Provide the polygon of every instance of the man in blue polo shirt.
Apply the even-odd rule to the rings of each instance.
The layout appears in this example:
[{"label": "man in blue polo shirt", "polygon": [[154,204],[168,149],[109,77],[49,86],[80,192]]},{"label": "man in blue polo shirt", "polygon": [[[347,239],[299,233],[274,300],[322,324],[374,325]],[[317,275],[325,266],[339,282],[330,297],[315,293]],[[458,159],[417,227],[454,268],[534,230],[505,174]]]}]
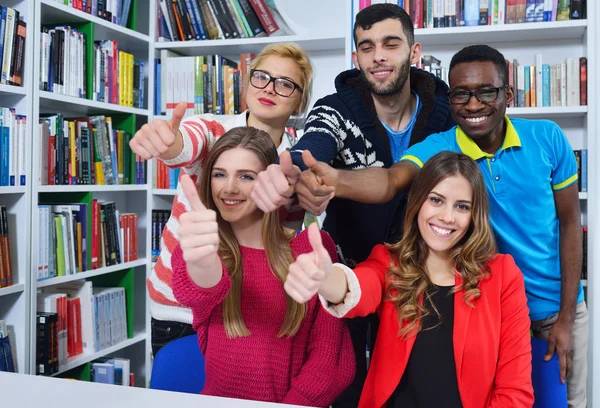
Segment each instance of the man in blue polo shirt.
[{"label": "man in blue polo shirt", "polygon": [[453,116],[458,126],[444,132],[432,135],[409,149],[397,164],[388,169],[374,168],[352,171],[335,170],[320,161],[309,169],[320,177],[321,183],[335,187],[335,196],[362,202],[386,202],[409,187],[417,172],[430,157],[444,150],[463,152],[477,162],[484,176],[490,199],[490,217],[496,236],[500,252],[512,255],[524,275],[533,334],[549,340],[549,348],[545,357],[548,361],[557,352],[559,360],[561,381],[567,380],[569,407],[586,407],[586,400],[588,316],[580,279],[582,259],[582,242],[577,184],[577,168],[573,151],[560,128],[554,122],[543,120],[510,119],[505,116],[506,108],[514,95],[508,84],[508,72],[503,54],[492,48],[484,45],[465,47],[452,58],[449,71],[450,97]]}]

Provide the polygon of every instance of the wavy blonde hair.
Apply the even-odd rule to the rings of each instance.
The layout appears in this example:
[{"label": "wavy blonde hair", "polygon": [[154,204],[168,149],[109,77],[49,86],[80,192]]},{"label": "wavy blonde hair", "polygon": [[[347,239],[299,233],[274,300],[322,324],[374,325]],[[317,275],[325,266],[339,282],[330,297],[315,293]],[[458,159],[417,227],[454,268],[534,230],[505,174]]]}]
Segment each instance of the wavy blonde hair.
[{"label": "wavy blonde hair", "polygon": [[[266,46],[256,58],[251,62],[251,69],[256,69],[268,56],[276,56],[291,59],[297,66],[301,76],[300,85],[303,89],[302,96],[300,104],[296,110],[295,114],[302,115],[306,113],[312,95],[313,73],[313,68],[307,53],[296,43],[288,42],[290,43],[277,43]],[[249,83],[249,76],[245,82],[245,89],[248,89]]]},{"label": "wavy blonde hair", "polygon": [[421,235],[418,225],[418,213],[432,190],[447,177],[459,175],[465,178],[472,187],[473,195],[470,224],[467,232],[460,242],[450,250],[449,259],[462,280],[461,286],[453,289],[454,292],[465,289],[464,300],[467,305],[474,307],[473,301],[481,295],[478,283],[490,272],[488,262],[496,255],[496,245],[489,219],[489,206],[486,188],[481,172],[474,161],[462,153],[442,152],[431,158],[419,172],[409,192],[403,235],[398,243],[387,246],[391,254],[392,262],[387,272],[388,282],[387,297],[394,303],[398,313],[400,328],[399,336],[404,337],[411,333],[418,332],[422,318],[431,313],[421,301],[424,296],[430,296],[433,285],[425,270],[426,261],[429,254],[429,248]]},{"label": "wavy blonde hair", "polygon": [[[244,337],[249,336],[250,332],[243,320],[241,308],[241,298],[243,275],[243,260],[239,244],[229,223],[222,218],[216,206],[212,197],[211,179],[213,166],[222,153],[233,148],[243,148],[255,153],[265,168],[277,160],[277,151],[271,138],[266,132],[250,127],[238,127],[228,131],[216,141],[203,165],[200,182],[199,194],[206,207],[217,212],[220,241],[218,253],[227,269],[231,280],[231,288],[223,303],[223,317],[226,333],[229,338]],[[283,284],[287,276],[289,266],[293,261],[292,252],[289,244],[294,235],[286,232],[280,221],[279,212],[275,211],[264,215],[262,226],[262,237],[268,261],[274,274]],[[286,294],[286,313],[278,336],[293,336],[299,328],[306,313],[306,305],[297,303]]]}]

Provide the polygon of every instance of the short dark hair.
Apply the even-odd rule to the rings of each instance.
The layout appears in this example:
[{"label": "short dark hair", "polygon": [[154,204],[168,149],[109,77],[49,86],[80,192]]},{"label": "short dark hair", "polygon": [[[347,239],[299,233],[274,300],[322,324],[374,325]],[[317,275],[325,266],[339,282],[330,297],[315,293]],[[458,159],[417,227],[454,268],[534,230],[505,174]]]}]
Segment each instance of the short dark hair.
[{"label": "short dark hair", "polygon": [[356,16],[353,30],[354,42],[356,45],[357,41],[357,37],[356,33],[359,27],[364,30],[369,30],[373,24],[380,22],[387,19],[396,19],[400,21],[409,46],[410,48],[414,43],[414,32],[413,23],[410,17],[405,10],[395,4],[387,3],[377,3],[362,9]]},{"label": "short dark hair", "polygon": [[477,62],[493,62],[496,66],[503,85],[508,85],[508,69],[505,58],[501,52],[487,45],[472,45],[464,48],[457,52],[453,57],[450,64],[448,75],[450,78],[450,74],[455,66],[462,63]]}]

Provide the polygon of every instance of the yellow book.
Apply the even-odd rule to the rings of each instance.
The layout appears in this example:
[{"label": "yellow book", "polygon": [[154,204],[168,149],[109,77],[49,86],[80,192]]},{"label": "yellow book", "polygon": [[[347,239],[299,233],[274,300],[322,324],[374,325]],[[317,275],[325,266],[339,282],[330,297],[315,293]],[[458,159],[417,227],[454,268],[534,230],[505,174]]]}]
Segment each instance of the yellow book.
[{"label": "yellow book", "polygon": [[133,107],[133,78],[134,62],[134,58],[133,54],[129,54],[129,68],[128,72],[129,78],[128,85],[129,83],[129,107]]},{"label": "yellow book", "polygon": [[122,51],[119,51],[119,57],[118,68],[119,82],[118,97],[119,105],[124,106],[125,106],[124,97],[124,71],[125,73],[124,66],[125,61],[124,58],[124,54],[126,54]]},{"label": "yellow book", "polygon": [[56,276],[66,276],[65,258],[64,253],[65,248],[64,248],[63,225],[63,216],[54,216],[56,236],[56,266],[57,272]]},{"label": "yellow book", "polygon": [[96,185],[104,185],[105,183],[104,179],[104,175],[102,163],[102,149],[101,142],[102,141],[98,140],[97,128],[93,128],[93,143],[94,157],[94,161],[96,176]]},{"label": "yellow book", "polygon": [[77,165],[76,154],[77,150],[76,145],[76,138],[75,121],[68,121],[69,135],[68,134],[69,146],[69,158],[70,164],[69,169],[69,173],[71,184],[77,184]]}]

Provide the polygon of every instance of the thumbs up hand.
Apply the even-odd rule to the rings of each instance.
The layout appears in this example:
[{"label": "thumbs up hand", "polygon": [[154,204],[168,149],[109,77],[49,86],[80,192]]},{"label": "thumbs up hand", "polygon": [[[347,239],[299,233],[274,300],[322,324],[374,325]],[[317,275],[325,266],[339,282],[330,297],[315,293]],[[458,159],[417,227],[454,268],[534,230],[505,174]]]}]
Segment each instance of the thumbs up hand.
[{"label": "thumbs up hand", "polygon": [[130,146],[133,152],[146,160],[156,157],[166,160],[176,157],[181,151],[183,147],[183,140],[179,130],[180,124],[186,112],[187,106],[187,102],[181,102],[175,107],[171,119],[167,121],[156,119],[150,123],[143,126],[136,133],[130,142]]},{"label": "thumbs up hand", "polygon": [[259,174],[252,190],[251,197],[262,211],[266,213],[274,211],[289,202],[290,198],[294,191],[294,187],[300,175],[300,170],[297,166],[293,165],[290,153],[287,150],[280,155],[280,165],[272,164]]},{"label": "thumbs up hand", "polygon": [[322,283],[330,276],[333,267],[330,255],[323,245],[321,234],[316,223],[312,223],[308,229],[309,241],[313,250],[312,252],[298,256],[295,262],[290,265],[288,275],[284,284],[284,288],[290,297],[299,303],[306,303],[318,292]]},{"label": "thumbs up hand", "polygon": [[196,278],[198,278],[208,269],[213,269],[215,265],[220,264],[217,253],[219,245],[219,238],[216,212],[205,207],[201,201],[196,188],[191,178],[186,174],[182,174],[180,181],[185,196],[190,204],[191,208],[189,212],[183,213],[179,218],[180,227],[179,232],[180,244],[183,254],[183,258],[186,262],[188,268],[188,272],[194,281],[201,286],[208,287],[199,283]]}]

